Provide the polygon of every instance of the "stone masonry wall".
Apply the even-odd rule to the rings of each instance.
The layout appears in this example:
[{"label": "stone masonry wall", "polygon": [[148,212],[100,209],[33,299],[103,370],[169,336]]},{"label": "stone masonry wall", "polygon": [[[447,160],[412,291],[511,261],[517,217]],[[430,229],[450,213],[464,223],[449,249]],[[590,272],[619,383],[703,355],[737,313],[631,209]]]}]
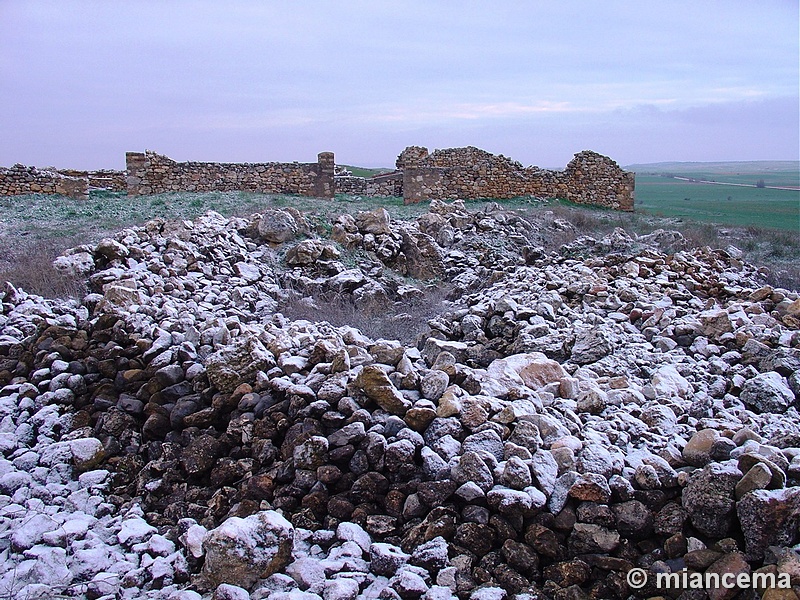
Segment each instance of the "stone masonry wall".
[{"label": "stone masonry wall", "polygon": [[318,154],[318,163],[237,163],[177,162],[167,157],[150,151],[144,153],[130,152],[126,153],[128,195],[140,195],[182,191],[196,192],[217,191],[244,191],[264,193],[285,193],[316,197],[332,198],[335,192],[334,173],[334,153],[326,152]]},{"label": "stone masonry wall", "polygon": [[77,199],[88,199],[89,182],[87,177],[72,177],[64,175],[54,170],[42,169],[20,164],[16,164],[10,168],[0,167],[0,196],[10,196],[36,193],[47,194],[57,194],[71,197]]},{"label": "stone masonry wall", "polygon": [[335,176],[335,183],[336,193],[355,195],[360,195],[373,197],[386,197],[390,196],[399,197],[403,197],[403,174],[399,172],[394,172],[375,176],[368,178],[349,176]]},{"label": "stone masonry wall", "polygon": [[564,172],[567,183],[566,199],[578,203],[603,206],[609,208],[626,211],[634,210],[635,173],[623,171],[616,162],[607,157],[591,151],[584,151],[575,155],[574,159],[568,164]]},{"label": "stone masonry wall", "polygon": [[547,170],[536,167],[523,167],[519,162],[472,147],[438,150],[429,155],[425,148],[413,146],[404,150],[397,159],[397,166],[403,170],[403,196],[406,203],[415,203],[427,199],[473,199],[482,198],[503,199],[526,196],[565,198],[575,202],[603,206],[620,210],[633,210],[634,174],[625,172],[611,159],[590,151],[579,152],[564,171]]},{"label": "stone masonry wall", "polygon": [[122,192],[126,191],[126,171],[112,170],[107,169],[91,171],[85,171],[69,169],[59,169],[58,172],[69,177],[84,177],[88,179],[88,185],[90,189],[100,189],[118,192]]}]

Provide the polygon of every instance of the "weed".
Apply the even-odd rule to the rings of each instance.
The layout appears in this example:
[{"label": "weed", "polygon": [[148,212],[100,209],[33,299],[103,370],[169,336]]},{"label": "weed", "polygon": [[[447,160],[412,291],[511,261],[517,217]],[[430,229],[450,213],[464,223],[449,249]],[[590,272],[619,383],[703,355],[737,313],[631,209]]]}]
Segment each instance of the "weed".
[{"label": "weed", "polygon": [[354,327],[372,339],[387,339],[398,340],[406,345],[413,344],[418,336],[425,331],[427,322],[442,313],[446,308],[446,299],[451,287],[443,284],[432,284],[423,288],[419,294],[407,299],[393,301],[383,294],[366,295],[359,297],[353,294],[329,291],[309,290],[289,290],[279,305],[279,310],[287,317],[294,320],[307,320],[315,322],[327,322],[334,326],[350,326]]},{"label": "weed", "polygon": [[63,275],[53,267],[53,261],[60,252],[60,248],[53,243],[37,242],[24,248],[6,249],[3,253],[3,258],[0,262],[0,282],[8,281],[27,292],[50,298],[82,298],[87,292],[86,282],[76,277]]}]

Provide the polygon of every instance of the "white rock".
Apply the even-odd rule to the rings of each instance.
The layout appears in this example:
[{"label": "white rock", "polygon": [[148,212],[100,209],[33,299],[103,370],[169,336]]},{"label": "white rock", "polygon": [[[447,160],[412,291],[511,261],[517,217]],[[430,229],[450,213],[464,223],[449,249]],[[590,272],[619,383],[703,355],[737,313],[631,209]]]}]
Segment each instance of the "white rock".
[{"label": "white rock", "polygon": [[202,557],[204,553],[203,544],[208,534],[208,531],[203,525],[193,524],[188,529],[180,538],[181,542],[191,554],[194,558],[198,558]]},{"label": "white rock", "polygon": [[343,542],[352,541],[356,543],[361,549],[365,553],[369,552],[372,541],[368,533],[358,524],[349,522],[342,522],[337,526],[336,537]]},{"label": "white rock", "polygon": [[150,536],[157,532],[157,529],[149,524],[144,519],[137,517],[128,518],[123,521],[119,532],[117,538],[120,544],[128,546],[142,542]]}]

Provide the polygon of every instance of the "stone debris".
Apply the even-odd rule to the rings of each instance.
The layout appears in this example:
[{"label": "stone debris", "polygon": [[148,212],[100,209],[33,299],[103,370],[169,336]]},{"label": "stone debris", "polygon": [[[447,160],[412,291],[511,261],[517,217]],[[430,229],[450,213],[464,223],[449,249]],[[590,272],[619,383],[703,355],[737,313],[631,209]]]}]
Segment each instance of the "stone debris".
[{"label": "stone debris", "polygon": [[[666,254],[658,244],[680,247],[680,234],[664,232],[636,238],[619,229],[600,239],[583,237],[551,253],[543,249],[544,238],[565,223],[531,220],[493,204],[472,213],[461,202],[432,202],[430,212],[413,222],[396,221],[383,210],[332,219],[331,237],[317,237],[297,210],[227,219],[213,212],[181,224],[157,220],[67,252],[56,264],[86,276],[92,292],[78,302],[42,299],[6,283],[0,296],[0,597],[40,598],[269,599],[621,598],[654,596],[655,589],[629,590],[624,576],[634,565],[655,572],[787,572],[798,587],[800,528],[800,456],[798,292],[765,287],[757,270],[726,250],[684,249]],[[358,306],[425,296],[428,277],[454,291],[415,343],[371,338],[353,327],[286,318],[278,309],[286,302],[307,302],[335,292]]]}]

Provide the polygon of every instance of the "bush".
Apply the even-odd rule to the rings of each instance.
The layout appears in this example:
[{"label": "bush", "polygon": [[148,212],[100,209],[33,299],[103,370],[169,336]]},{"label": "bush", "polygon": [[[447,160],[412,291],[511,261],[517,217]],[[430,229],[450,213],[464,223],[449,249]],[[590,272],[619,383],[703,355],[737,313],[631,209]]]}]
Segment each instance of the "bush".
[{"label": "bush", "polygon": [[427,330],[427,322],[442,313],[447,307],[445,301],[452,287],[440,284],[427,286],[419,296],[400,301],[393,301],[381,296],[373,296],[366,300],[358,300],[351,294],[331,292],[314,292],[304,293],[289,289],[285,297],[279,304],[278,310],[288,318],[294,320],[308,320],[314,322],[327,322],[336,327],[351,326],[373,339],[383,339],[398,340],[406,345],[413,345],[420,334]]},{"label": "bush", "polygon": [[86,295],[88,290],[86,281],[82,279],[63,275],[53,267],[53,261],[63,249],[52,243],[38,241],[34,243],[13,249],[3,248],[0,263],[0,282],[10,281],[15,287],[20,288],[26,292],[49,298],[81,298]]}]

